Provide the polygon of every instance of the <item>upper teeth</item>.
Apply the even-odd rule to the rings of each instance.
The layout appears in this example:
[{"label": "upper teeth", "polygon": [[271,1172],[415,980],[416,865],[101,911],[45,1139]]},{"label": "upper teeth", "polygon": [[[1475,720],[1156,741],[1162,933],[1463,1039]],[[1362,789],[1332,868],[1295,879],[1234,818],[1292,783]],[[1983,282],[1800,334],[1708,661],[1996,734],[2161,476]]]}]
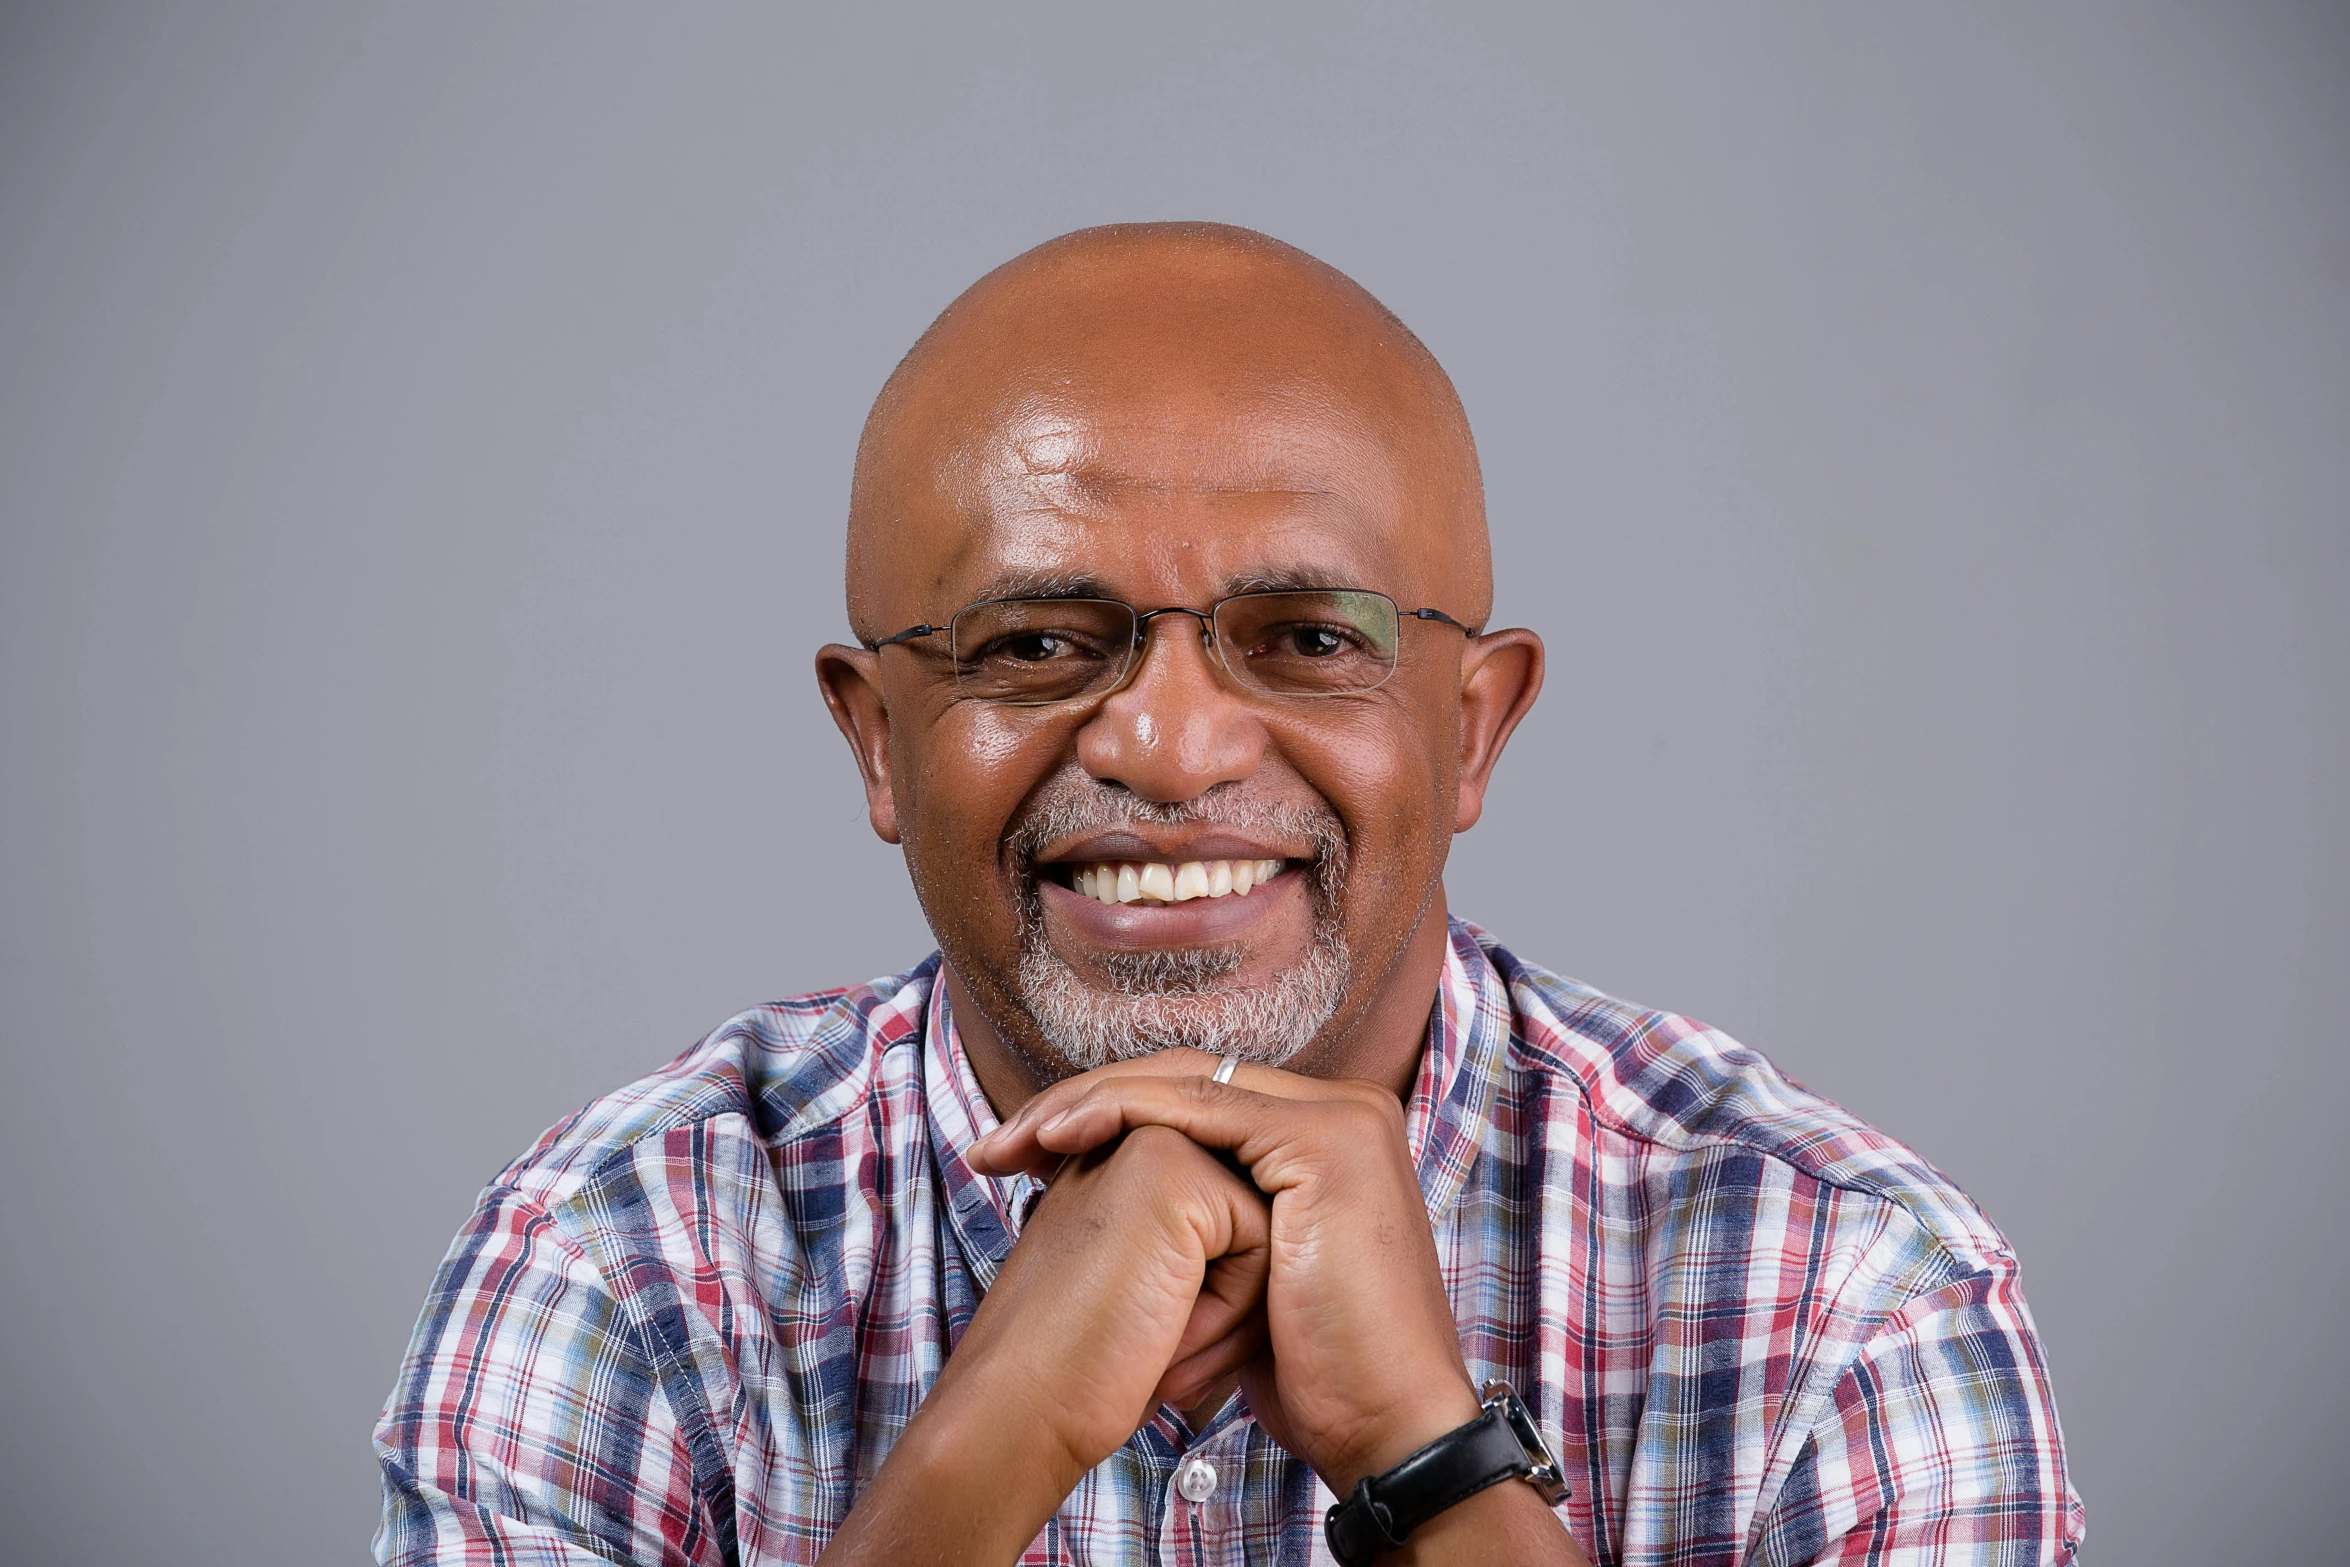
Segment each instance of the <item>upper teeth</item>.
[{"label": "upper teeth", "polygon": [[1174,865],[1161,862],[1100,862],[1079,866],[1072,877],[1075,891],[1104,903],[1179,902],[1197,898],[1244,894],[1278,875],[1284,862],[1279,859],[1189,861]]}]

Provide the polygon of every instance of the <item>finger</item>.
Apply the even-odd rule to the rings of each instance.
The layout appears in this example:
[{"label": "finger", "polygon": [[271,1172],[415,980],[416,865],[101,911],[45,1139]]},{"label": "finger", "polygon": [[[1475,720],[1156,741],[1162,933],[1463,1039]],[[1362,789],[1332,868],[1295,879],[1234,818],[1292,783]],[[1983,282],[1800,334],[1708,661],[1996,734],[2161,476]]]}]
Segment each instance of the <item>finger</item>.
[{"label": "finger", "polygon": [[1202,1300],[1202,1307],[1186,1326],[1176,1354],[1171,1356],[1161,1384],[1169,1385],[1187,1378],[1200,1366],[1214,1363],[1214,1370],[1199,1380],[1209,1380],[1253,1359],[1267,1341],[1268,1331],[1262,1301],[1247,1304],[1235,1312],[1224,1302]]},{"label": "finger", "polygon": [[1243,1319],[1230,1333],[1170,1365],[1154,1392],[1155,1401],[1186,1408],[1219,1379],[1258,1360],[1264,1353],[1270,1338],[1264,1313],[1260,1310]]},{"label": "finger", "polygon": [[1051,1166],[1024,1134],[1041,1121],[1059,1114],[1099,1082],[1123,1076],[1183,1076],[1212,1074],[1221,1058],[1179,1045],[1136,1058],[1113,1062],[1066,1079],[1038,1091],[997,1127],[975,1141],[965,1155],[975,1171],[984,1174],[1006,1175],[1021,1172],[1045,1176]]},{"label": "finger", "polygon": [[1266,1129],[1266,1113],[1282,1108],[1284,1102],[1236,1085],[1195,1078],[1102,1081],[1051,1116],[1017,1125],[996,1152],[998,1157],[1020,1157],[1032,1162],[1100,1148],[1140,1125],[1158,1125],[1180,1132],[1202,1147],[1235,1155],[1245,1167],[1255,1161],[1242,1149]]},{"label": "finger", "polygon": [[[1165,1128],[1153,1128],[1145,1135],[1121,1145],[1114,1153],[1081,1155],[1080,1163],[1141,1158],[1150,1161],[1144,1172],[1152,1204],[1191,1229],[1186,1248],[1200,1264],[1198,1295],[1191,1316],[1211,1315],[1188,1343],[1179,1343],[1178,1354],[1219,1333],[1260,1299],[1271,1264],[1271,1216],[1267,1202],[1245,1177],[1230,1170],[1209,1151]],[[1226,1313],[1221,1320],[1212,1315],[1219,1307]]]},{"label": "finger", "polygon": [[[1232,1084],[1219,1085],[1203,1074],[1179,1077],[1133,1076],[1094,1079],[1075,1091],[1057,1094],[1052,1103],[1024,1111],[971,1149],[966,1157],[974,1169],[986,1174],[1036,1169],[1062,1154],[1098,1147],[1116,1137],[1131,1124],[1177,1124],[1159,1117],[1175,1095],[1206,1094],[1230,1106],[1246,1095],[1252,1102],[1266,1098]],[[1232,1144],[1198,1137],[1202,1145],[1228,1148]],[[1133,1107],[1138,1118],[1130,1124],[1125,1120],[1126,1107]]]},{"label": "finger", "polygon": [[1270,1212],[1259,1194],[1193,1147],[1189,1157],[1205,1167],[1198,1174],[1210,1183],[1215,1202],[1200,1238],[1208,1255],[1200,1286],[1159,1383],[1158,1398],[1181,1401],[1257,1355],[1267,1340],[1264,1293],[1271,1266]]},{"label": "finger", "polygon": [[1057,1115],[1101,1082],[1136,1076],[1180,1077],[1213,1075],[1222,1058],[1192,1048],[1176,1046],[1149,1055],[1110,1063],[1041,1088],[999,1126],[972,1144],[973,1165],[984,1173],[1008,1174],[1022,1165],[1002,1163],[1002,1148],[1018,1140],[1025,1147],[1021,1133]]},{"label": "finger", "polygon": [[1178,1079],[1129,1079],[1099,1084],[1057,1116],[1016,1132],[991,1155],[1023,1166],[1034,1160],[1097,1148],[1140,1126],[1157,1125],[1179,1132],[1204,1148],[1228,1151],[1249,1168],[1259,1188],[1271,1192],[1287,1181],[1263,1166],[1282,1150],[1328,1149],[1351,1158],[1346,1139],[1377,1141],[1389,1127],[1400,1137],[1401,1107],[1383,1095],[1384,1106],[1353,1093],[1327,1100],[1286,1099],[1196,1078]]},{"label": "finger", "polygon": [[981,1175],[1004,1176],[1023,1173],[1038,1177],[1050,1184],[1061,1167],[1065,1156],[1038,1146],[1031,1135],[1024,1135],[1013,1144],[1000,1144],[992,1141],[999,1133],[972,1145],[966,1152],[966,1161],[974,1172]]},{"label": "finger", "polygon": [[[1023,1169],[1039,1174],[1040,1157],[1033,1149],[1034,1128],[1059,1116],[1104,1084],[1139,1079],[1183,1079],[1211,1077],[1224,1058],[1186,1047],[1172,1047],[1144,1057],[1109,1064],[1054,1084],[1033,1096],[1008,1120],[973,1145],[968,1156],[974,1169],[988,1174],[1009,1174]],[[1376,1085],[1311,1078],[1260,1064],[1238,1062],[1229,1082],[1269,1096],[1287,1099],[1312,1099],[1365,1090],[1384,1095]]]},{"label": "finger", "polygon": [[1231,1330],[1233,1324],[1262,1309],[1271,1263],[1269,1216],[1262,1198],[1245,1187],[1237,1200],[1253,1212],[1235,1215],[1232,1249],[1210,1261],[1203,1274],[1201,1288],[1170,1360],[1178,1361]]}]

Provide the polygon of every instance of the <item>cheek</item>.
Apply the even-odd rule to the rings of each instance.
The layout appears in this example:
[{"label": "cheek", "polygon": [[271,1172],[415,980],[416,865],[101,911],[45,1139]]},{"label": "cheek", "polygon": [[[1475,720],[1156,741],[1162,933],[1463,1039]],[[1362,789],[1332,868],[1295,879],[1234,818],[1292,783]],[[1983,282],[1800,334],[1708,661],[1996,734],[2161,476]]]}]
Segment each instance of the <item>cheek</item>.
[{"label": "cheek", "polygon": [[929,716],[905,742],[897,776],[911,782],[898,801],[910,852],[919,861],[934,861],[966,879],[996,860],[1004,830],[1022,801],[1053,766],[1056,747],[1033,723],[1022,725],[1018,711],[960,702]]},{"label": "cheek", "polygon": [[1051,751],[1033,720],[1022,717],[1022,709],[967,702],[952,708],[949,721],[939,727],[953,730],[955,752],[961,763],[975,773],[992,776],[1033,769],[1040,753]]},{"label": "cheek", "polygon": [[925,913],[942,947],[958,962],[990,968],[1012,961],[1019,925],[1018,893],[1000,860],[1005,829],[1039,781],[1051,771],[1058,751],[1049,736],[1002,710],[958,702],[929,715],[902,744],[898,805],[906,863]]},{"label": "cheek", "polygon": [[1337,812],[1347,828],[1354,855],[1351,877],[1357,887],[1401,890],[1440,871],[1449,844],[1458,769],[1457,744],[1450,736],[1458,721],[1434,723],[1405,703],[1384,703],[1341,725],[1329,726],[1287,748],[1300,771]]}]

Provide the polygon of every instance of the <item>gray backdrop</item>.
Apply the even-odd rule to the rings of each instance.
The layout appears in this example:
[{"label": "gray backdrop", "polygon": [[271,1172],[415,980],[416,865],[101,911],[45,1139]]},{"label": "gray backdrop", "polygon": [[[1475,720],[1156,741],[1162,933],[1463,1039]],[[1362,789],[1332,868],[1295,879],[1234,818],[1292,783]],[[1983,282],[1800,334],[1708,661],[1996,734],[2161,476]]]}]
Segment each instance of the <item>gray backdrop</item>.
[{"label": "gray backdrop", "polygon": [[1451,875],[1457,905],[1552,967],[1722,1025],[1934,1158],[1987,1204],[2024,1256],[2100,1564],[2342,1561],[2346,1162],[2344,587],[2350,587],[2350,16],[2241,0],[2194,7],[1067,6],[670,8],[15,5],[0,15],[0,1319],[0,1553],[8,1564],[358,1562],[376,1505],[367,1433],[436,1260],[478,1186],[546,1124],[755,1000],[902,967],[928,947],[894,852],[873,841],[807,665],[840,630],[839,531],[855,429],[892,361],[960,285],[1046,235],[1103,219],[1198,215],[1266,227],[1352,272],[1416,326],[1456,376],[1483,442],[1506,617],[1548,637],[1556,673]]}]

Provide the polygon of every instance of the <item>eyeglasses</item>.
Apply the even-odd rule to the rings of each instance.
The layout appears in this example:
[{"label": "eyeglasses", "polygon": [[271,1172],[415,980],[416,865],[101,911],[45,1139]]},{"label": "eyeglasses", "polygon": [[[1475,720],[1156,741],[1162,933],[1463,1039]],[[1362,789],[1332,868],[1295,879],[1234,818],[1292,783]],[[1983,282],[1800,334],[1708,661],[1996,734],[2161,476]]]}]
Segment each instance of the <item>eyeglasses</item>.
[{"label": "eyeglasses", "polygon": [[1252,591],[1225,597],[1204,611],[1180,606],[1141,611],[1122,601],[1092,598],[1005,598],[965,606],[946,626],[920,624],[868,645],[875,650],[945,633],[957,685],[967,697],[1008,705],[1041,705],[1107,695],[1123,686],[1139,665],[1150,622],[1165,615],[1193,615],[1210,656],[1242,688],[1283,696],[1325,696],[1363,693],[1384,684],[1397,666],[1402,620],[1436,621],[1469,632],[1470,628],[1436,608],[1400,610],[1392,599],[1372,590]]}]

